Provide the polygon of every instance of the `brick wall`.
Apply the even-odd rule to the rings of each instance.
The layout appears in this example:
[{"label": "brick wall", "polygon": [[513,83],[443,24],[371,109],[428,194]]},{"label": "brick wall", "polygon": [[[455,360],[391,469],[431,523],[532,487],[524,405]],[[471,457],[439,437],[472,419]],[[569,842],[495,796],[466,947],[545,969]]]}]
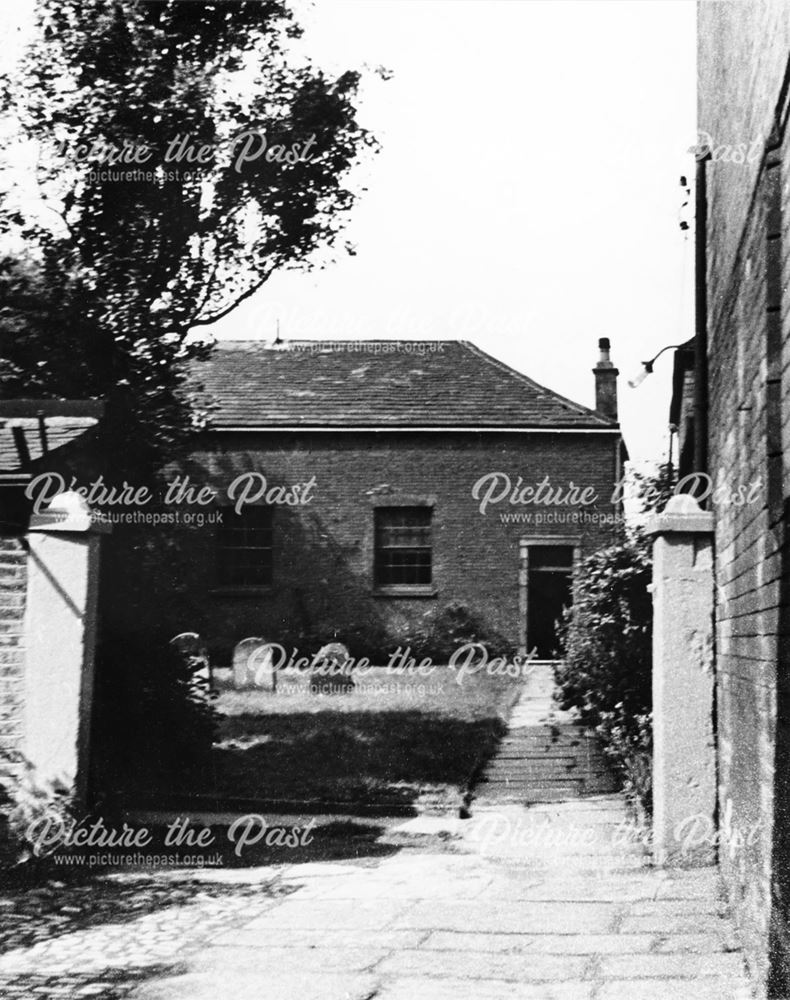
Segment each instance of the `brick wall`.
[{"label": "brick wall", "polygon": [[[779,770],[790,719],[782,692],[787,663],[790,570],[785,549],[786,521],[784,497],[790,495],[787,464],[790,399],[786,266],[790,150],[787,135],[777,151],[750,164],[715,162],[708,164],[709,222],[707,238],[708,256],[710,419],[710,472],[735,484],[761,483],[758,502],[740,506],[716,506],[716,625],[720,812],[724,828],[720,860],[752,969],[761,987],[768,985],[774,996],[790,993],[785,969],[790,895],[785,887],[789,855],[783,842],[790,817],[785,804],[786,775]],[[721,143],[747,143],[771,136],[790,51],[790,3],[702,3],[699,8],[699,126]]]},{"label": "brick wall", "polygon": [[[775,105],[783,79],[790,39],[790,19],[786,0],[709,0],[698,4],[698,128],[710,134],[716,146],[746,144],[747,148],[756,140],[767,140],[772,130]],[[709,172],[709,301],[712,337],[718,334],[718,317],[728,311],[727,302],[735,259],[752,202],[760,166],[759,157],[748,164],[717,162]]]},{"label": "brick wall", "polygon": [[27,553],[23,539],[14,537],[1,537],[0,542],[0,753],[13,753],[22,750],[24,645],[23,628],[27,574]]},{"label": "brick wall", "polygon": [[[514,643],[519,639],[518,539],[538,535],[573,536],[587,553],[611,536],[612,524],[546,524],[538,526],[502,523],[500,513],[546,509],[498,504],[482,515],[471,493],[474,482],[489,472],[500,471],[534,486],[547,475],[554,486],[591,485],[600,501],[588,510],[612,517],[611,495],[617,474],[617,435],[565,434],[323,434],[305,435],[216,434],[205,448],[195,453],[188,469],[194,482],[207,482],[223,494],[234,477],[250,469],[264,472],[270,484],[290,484],[316,477],[313,502],[303,507],[279,507],[275,509],[274,584],[271,594],[248,597],[213,595],[215,553],[210,532],[182,532],[181,561],[172,570],[187,580],[194,607],[203,606],[201,621],[178,621],[178,629],[201,628],[220,661],[228,663],[232,645],[253,634],[283,643],[305,625],[322,628],[326,637],[360,624],[395,635],[414,628],[451,602],[463,602]],[[433,546],[435,597],[398,599],[372,595],[374,504],[410,497],[434,501]]]}]

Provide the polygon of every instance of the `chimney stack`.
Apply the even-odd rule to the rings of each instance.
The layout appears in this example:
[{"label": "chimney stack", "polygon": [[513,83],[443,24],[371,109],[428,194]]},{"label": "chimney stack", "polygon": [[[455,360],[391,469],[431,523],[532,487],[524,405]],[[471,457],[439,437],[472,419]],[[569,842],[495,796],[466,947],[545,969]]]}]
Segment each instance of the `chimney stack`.
[{"label": "chimney stack", "polygon": [[617,383],[619,371],[610,360],[610,342],[608,338],[599,339],[600,358],[593,371],[595,378],[595,407],[598,412],[615,420],[618,418]]}]

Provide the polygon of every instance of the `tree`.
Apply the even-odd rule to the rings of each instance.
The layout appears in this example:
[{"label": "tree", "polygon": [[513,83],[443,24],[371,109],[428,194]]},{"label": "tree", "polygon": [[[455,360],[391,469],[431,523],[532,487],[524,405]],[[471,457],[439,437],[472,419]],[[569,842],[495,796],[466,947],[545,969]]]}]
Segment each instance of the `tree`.
[{"label": "tree", "polygon": [[[374,142],[356,119],[357,72],[329,78],[298,51],[300,31],[286,0],[191,2],[165,0],[38,0],[34,39],[21,64],[0,79],[0,103],[11,145],[22,140],[37,152],[37,201],[19,184],[2,191],[0,234],[6,257],[0,261],[0,393],[11,396],[103,398],[106,408],[92,462],[107,484],[156,485],[157,473],[183,450],[204,416],[186,392],[186,363],[204,350],[189,333],[227,314],[280,268],[309,262],[332,245],[355,198],[348,179],[351,164]],[[94,751],[98,761],[122,763],[124,751],[140,770],[170,753],[169,767],[197,764],[210,744],[211,710],[191,699],[188,679],[178,677],[168,664],[168,624],[185,613],[179,602],[178,538],[143,526],[117,530],[102,554],[102,638],[99,646]],[[141,721],[146,724],[148,756],[136,743]]]},{"label": "tree", "polygon": [[356,121],[357,72],[329,78],[298,51],[300,32],[286,0],[186,3],[175,0],[39,0],[34,39],[21,65],[2,79],[2,108],[38,152],[37,180],[42,202],[33,205],[12,188],[4,192],[0,223],[6,246],[22,240],[27,249],[0,262],[0,384],[5,395],[102,396],[108,405],[102,433],[104,473],[109,480],[149,474],[177,449],[200,416],[185,403],[183,363],[202,349],[189,339],[190,331],[224,316],[281,268],[310,261],[333,244],[354,196],[348,181],[349,168],[373,139]]},{"label": "tree", "polygon": [[[9,142],[23,140],[37,153],[37,201],[25,196],[24,185],[8,186],[0,202],[0,245],[9,250],[0,264],[0,393],[10,396],[104,398],[105,415],[92,448],[93,471],[109,486],[128,482],[162,492],[157,478],[168,461],[180,457],[206,413],[186,384],[187,361],[205,351],[189,333],[223,316],[262,286],[276,269],[314,263],[319,252],[326,258],[354,201],[349,168],[375,141],[358,123],[355,105],[360,76],[350,71],[331,79],[299,51],[300,30],[286,0],[181,2],[177,0],[38,0],[34,38],[20,66],[0,79],[0,100],[5,116],[16,123]],[[176,619],[199,627],[198,610],[184,604],[184,581],[178,579],[178,537],[143,525],[118,528],[104,554],[102,597],[105,638]]]}]

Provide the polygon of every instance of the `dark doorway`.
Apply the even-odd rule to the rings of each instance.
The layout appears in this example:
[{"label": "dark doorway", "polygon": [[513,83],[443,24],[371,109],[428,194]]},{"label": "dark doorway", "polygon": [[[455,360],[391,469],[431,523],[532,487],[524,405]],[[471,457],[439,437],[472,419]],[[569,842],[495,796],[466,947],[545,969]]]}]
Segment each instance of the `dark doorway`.
[{"label": "dark doorway", "polygon": [[527,647],[529,651],[535,650],[538,659],[555,659],[558,655],[556,622],[562,617],[563,608],[572,605],[572,581],[574,550],[572,546],[554,545],[530,545],[527,580],[528,599],[527,628]]}]

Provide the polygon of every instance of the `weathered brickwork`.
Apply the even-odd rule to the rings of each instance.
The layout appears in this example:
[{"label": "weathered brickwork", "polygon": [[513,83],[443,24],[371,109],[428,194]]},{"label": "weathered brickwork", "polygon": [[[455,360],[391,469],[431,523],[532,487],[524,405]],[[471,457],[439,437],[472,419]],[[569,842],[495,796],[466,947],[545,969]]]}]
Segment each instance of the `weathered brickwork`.
[{"label": "weathered brickwork", "polygon": [[[512,434],[334,433],[300,434],[214,433],[204,451],[196,451],[189,466],[193,482],[207,482],[222,495],[237,476],[250,470],[264,473],[270,485],[288,485],[316,478],[310,504],[275,508],[272,592],[250,596],[230,596],[215,592],[213,532],[201,532],[202,544],[184,542],[179,549],[188,555],[189,590],[206,615],[199,624],[220,660],[228,662],[232,646],[245,636],[263,636],[278,642],[300,633],[300,626],[343,632],[380,628],[390,635],[406,634],[452,602],[460,602],[485,619],[488,624],[516,644],[519,630],[519,539],[540,536],[570,536],[586,554],[612,537],[613,487],[619,474],[617,433]],[[419,598],[381,597],[373,594],[374,507],[411,500],[433,503],[433,595]],[[471,489],[482,476],[492,472],[505,472],[514,483],[536,486],[547,475],[552,486],[567,490],[569,483],[592,489],[599,499],[595,506],[512,506],[505,502],[492,505],[482,515]],[[504,523],[500,515],[520,514],[544,515],[544,523]],[[588,521],[574,524],[562,519],[581,513]]]},{"label": "weathered brickwork", "polygon": [[790,570],[786,547],[786,498],[790,491],[790,393],[790,321],[786,285],[790,211],[790,130],[784,129],[782,103],[790,49],[790,5],[784,0],[748,3],[703,3],[699,5],[699,128],[714,138],[715,145],[747,143],[757,152],[750,164],[715,161],[708,164],[709,223],[707,232],[709,319],[710,473],[733,486],[760,483],[756,502],[738,506],[716,503],[716,624],[720,814],[724,833],[720,859],[750,963],[759,984],[778,996],[790,993],[788,974],[790,899],[785,829],[788,825],[785,747],[790,740],[786,686],[790,635]]},{"label": "weathered brickwork", "polygon": [[0,537],[0,754],[14,756],[22,749],[24,656],[23,620],[24,616],[27,573],[27,554],[24,542],[20,537]]}]

